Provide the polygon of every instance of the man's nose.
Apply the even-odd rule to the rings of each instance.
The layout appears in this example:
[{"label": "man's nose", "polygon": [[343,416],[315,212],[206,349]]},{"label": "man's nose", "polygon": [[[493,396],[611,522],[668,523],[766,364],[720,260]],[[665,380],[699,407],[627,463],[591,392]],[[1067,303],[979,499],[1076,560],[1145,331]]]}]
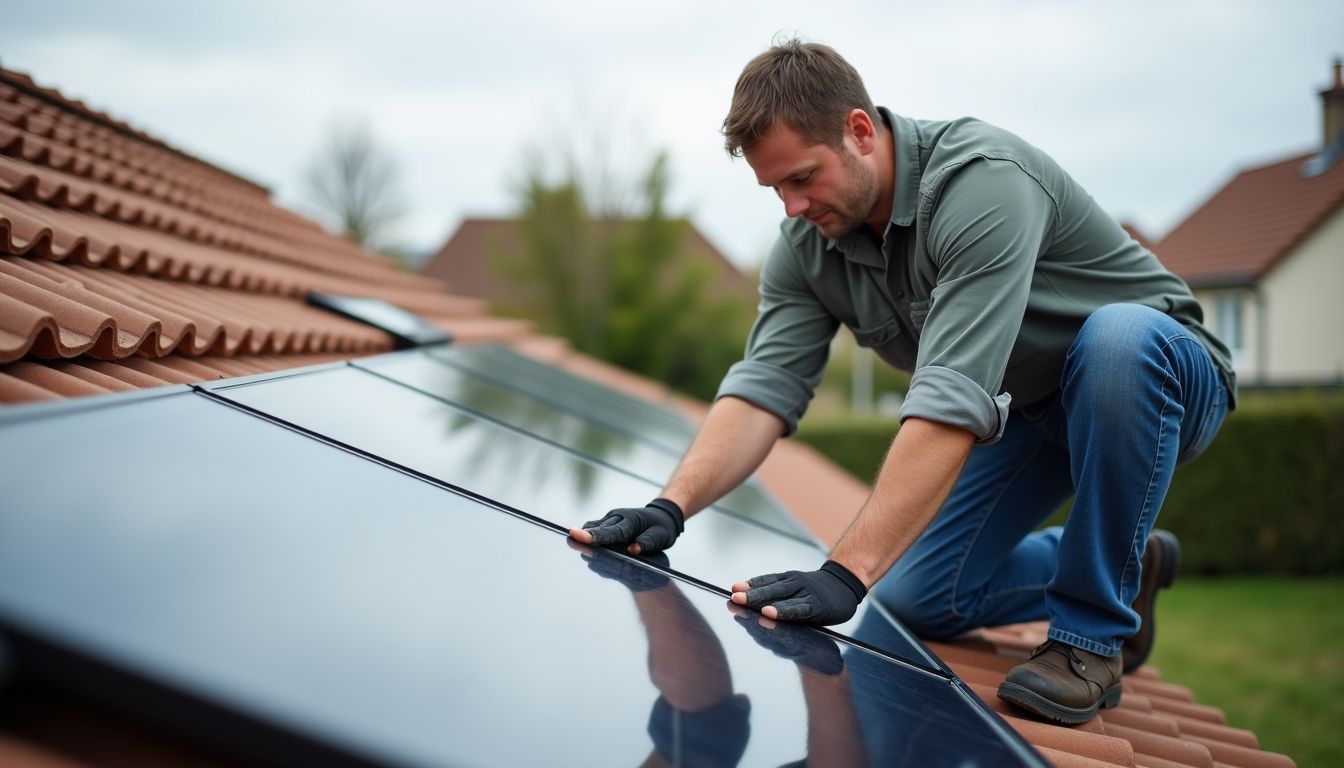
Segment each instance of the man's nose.
[{"label": "man's nose", "polygon": [[810,207],[810,201],[806,196],[801,194],[782,191],[781,195],[785,208],[786,216],[791,217],[796,217],[804,213]]}]

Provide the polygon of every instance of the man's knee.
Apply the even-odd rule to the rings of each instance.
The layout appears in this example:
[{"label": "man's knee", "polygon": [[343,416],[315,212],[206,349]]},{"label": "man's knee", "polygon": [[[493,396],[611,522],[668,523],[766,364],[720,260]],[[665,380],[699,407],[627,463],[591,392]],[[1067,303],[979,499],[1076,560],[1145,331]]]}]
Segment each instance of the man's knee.
[{"label": "man's knee", "polygon": [[1063,382],[1066,392],[1081,390],[1099,398],[1101,403],[1122,404],[1127,399],[1126,388],[1144,385],[1150,377],[1158,372],[1164,357],[1161,350],[1170,331],[1179,331],[1179,327],[1168,328],[1174,321],[1162,312],[1146,306],[1131,304],[1110,304],[1097,309],[1085,322],[1066,356]]},{"label": "man's knee", "polygon": [[1109,304],[1101,307],[1092,313],[1084,323],[1069,351],[1069,357],[1085,354],[1098,358],[1101,363],[1120,361],[1142,353],[1147,345],[1160,344],[1163,338],[1161,327],[1170,321],[1169,316],[1153,308],[1135,304]]}]

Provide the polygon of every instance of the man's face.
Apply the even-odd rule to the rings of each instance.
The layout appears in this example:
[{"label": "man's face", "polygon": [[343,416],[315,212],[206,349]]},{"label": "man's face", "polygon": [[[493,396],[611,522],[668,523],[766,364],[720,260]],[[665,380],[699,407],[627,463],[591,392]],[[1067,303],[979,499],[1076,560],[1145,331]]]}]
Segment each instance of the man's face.
[{"label": "man's face", "polygon": [[799,133],[788,126],[776,124],[744,155],[760,185],[772,188],[784,203],[786,216],[806,218],[824,237],[837,238],[849,233],[870,219],[881,196],[877,172],[858,151],[856,143],[848,135],[839,151],[823,144],[808,145]]}]

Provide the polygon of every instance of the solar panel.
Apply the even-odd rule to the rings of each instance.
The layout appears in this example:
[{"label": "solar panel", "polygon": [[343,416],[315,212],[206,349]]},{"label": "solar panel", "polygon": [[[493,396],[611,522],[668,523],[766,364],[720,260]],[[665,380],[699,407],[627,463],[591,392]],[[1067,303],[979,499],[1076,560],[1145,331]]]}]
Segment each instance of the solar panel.
[{"label": "solar panel", "polygon": [[[874,763],[908,761],[918,765],[1041,764],[1023,743],[993,728],[952,680],[810,632],[789,628],[774,636],[743,626],[719,595],[609,552],[574,550],[556,529],[503,511],[490,500],[463,495],[369,455],[288,428],[199,394],[182,393],[0,423],[0,481],[6,489],[6,508],[0,515],[0,625],[13,640],[19,668],[45,649],[76,665],[94,662],[120,670],[127,685],[180,694],[176,716],[141,701],[164,717],[182,716],[197,737],[218,744],[252,744],[237,730],[261,724],[290,739],[287,756],[312,753],[391,765],[626,765],[657,753],[732,763],[733,753],[712,750],[740,743],[739,765],[777,765],[803,757],[823,763],[825,745],[847,745]],[[334,408],[350,392],[325,372],[225,391],[227,395],[307,382],[309,396]],[[80,483],[47,483],[53,454],[78,471]],[[205,704],[242,718],[186,717]],[[109,453],[88,435],[117,433],[119,449]],[[417,410],[389,404],[386,419],[414,416]],[[410,433],[407,422],[389,421],[389,432]],[[396,387],[354,370],[351,378]]]},{"label": "solar panel", "polygon": [[[353,367],[337,367],[269,379],[262,378],[243,385],[209,385],[216,396],[471,493],[486,497],[564,530],[602,516],[608,509],[642,504],[657,494],[659,485],[587,461],[568,452]],[[673,569],[726,590],[733,582],[767,572],[816,568],[825,557],[810,543],[766,529],[735,515],[709,508],[690,520],[692,535],[683,536],[669,553]],[[893,653],[930,667],[938,663],[918,645],[909,642],[888,649]]]}]

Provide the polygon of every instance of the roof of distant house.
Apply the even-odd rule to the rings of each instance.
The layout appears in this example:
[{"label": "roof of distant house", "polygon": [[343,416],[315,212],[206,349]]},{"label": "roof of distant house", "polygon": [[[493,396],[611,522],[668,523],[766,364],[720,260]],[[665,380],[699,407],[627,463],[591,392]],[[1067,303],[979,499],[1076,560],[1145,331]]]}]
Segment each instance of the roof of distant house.
[{"label": "roof of distant house", "polygon": [[1259,281],[1344,203],[1344,162],[1336,161],[1325,173],[1305,177],[1302,166],[1314,155],[1306,154],[1241,171],[1152,248],[1164,265],[1192,285],[1235,285]]},{"label": "roof of distant house", "polygon": [[[421,267],[421,274],[445,281],[456,293],[493,300],[508,296],[511,290],[507,280],[501,276],[495,260],[500,257],[520,253],[524,247],[523,234],[516,218],[471,217],[464,220],[444,245]],[[713,285],[719,293],[741,298],[753,305],[756,299],[755,286],[687,219],[673,219],[684,234],[681,250],[682,263],[704,264],[713,270],[716,278]],[[630,220],[613,222],[613,226],[629,226]]]}]

